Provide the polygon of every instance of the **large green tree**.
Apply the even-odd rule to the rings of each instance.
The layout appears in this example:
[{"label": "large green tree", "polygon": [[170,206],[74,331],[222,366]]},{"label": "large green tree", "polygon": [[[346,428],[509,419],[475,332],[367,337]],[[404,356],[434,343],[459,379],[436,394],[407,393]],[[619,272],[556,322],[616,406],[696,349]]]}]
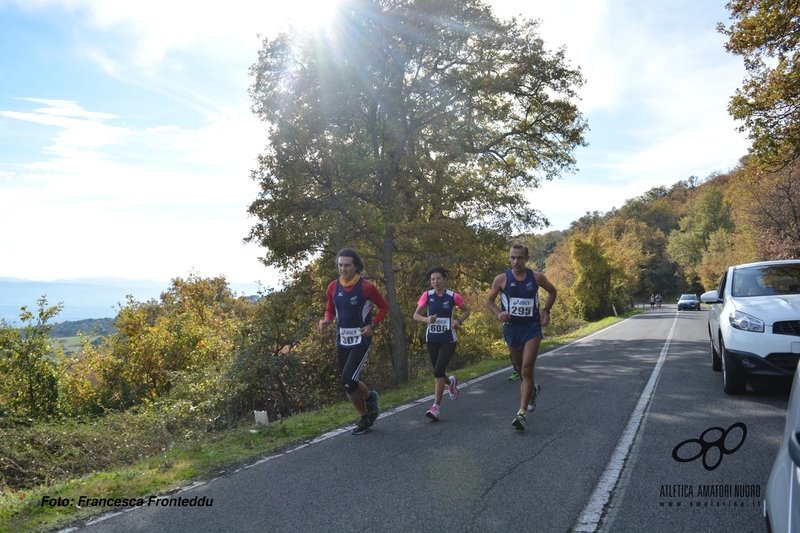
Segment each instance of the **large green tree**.
[{"label": "large green tree", "polygon": [[752,152],[761,158],[774,163],[785,163],[800,156],[800,58],[800,0],[732,0],[727,5],[732,22],[729,27],[719,23],[718,30],[728,36],[726,51],[743,56],[748,75],[731,100],[729,110],[733,117],[745,121],[742,130],[747,131],[753,143]]},{"label": "large green tree", "polygon": [[510,238],[513,232],[539,227],[546,219],[526,202],[524,191],[573,168],[573,148],[584,143],[585,123],[576,105],[576,90],[583,82],[580,72],[567,63],[564,50],[547,52],[532,20],[499,21],[481,0],[344,0],[328,29],[311,32],[296,31],[265,40],[257,63],[251,68],[253,111],[270,126],[270,143],[253,174],[262,190],[248,211],[258,219],[247,239],[265,247],[264,263],[286,267],[317,257],[331,256],[341,245],[355,245],[377,269],[385,285],[393,334],[395,382],[406,381],[408,344],[404,314],[398,299],[397,275],[402,259],[449,256],[451,264],[469,261],[491,236]]}]

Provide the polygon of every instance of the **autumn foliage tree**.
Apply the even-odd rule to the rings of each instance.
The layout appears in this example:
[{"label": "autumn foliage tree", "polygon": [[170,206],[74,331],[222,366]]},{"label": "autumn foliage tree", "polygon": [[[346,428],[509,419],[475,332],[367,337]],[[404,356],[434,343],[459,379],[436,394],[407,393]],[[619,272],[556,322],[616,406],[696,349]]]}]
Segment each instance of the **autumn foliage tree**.
[{"label": "autumn foliage tree", "polygon": [[570,239],[571,253],[576,275],[573,288],[576,309],[581,318],[588,320],[594,320],[607,315],[611,307],[611,264],[601,245],[597,231],[593,229],[584,237],[576,235]]},{"label": "autumn foliage tree", "polygon": [[[479,255],[459,252],[463,249],[480,249],[488,238],[507,239],[515,232],[536,227],[545,220],[525,199],[525,191],[572,168],[574,147],[584,144],[585,123],[576,106],[576,89],[583,81],[579,71],[570,67],[563,51],[548,52],[537,33],[537,23],[524,20],[499,21],[481,0],[348,0],[341,3],[327,30],[286,33],[264,41],[258,62],[251,69],[254,80],[251,90],[254,113],[270,125],[270,143],[253,174],[262,190],[248,210],[257,220],[247,239],[265,247],[264,263],[287,267],[318,257],[330,257],[345,244],[359,249],[377,270],[389,304],[393,340],[395,383],[407,380],[408,341],[405,314],[398,297],[398,267],[405,259],[450,256],[452,263],[481,259]],[[485,267],[476,262],[476,272]]]},{"label": "autumn foliage tree", "polygon": [[[84,353],[70,379],[72,389],[84,404],[83,410],[127,409],[133,405],[151,403],[170,394],[178,383],[186,389],[188,376],[206,374],[215,364],[218,371],[230,357],[239,321],[245,317],[249,305],[236,299],[230,290],[224,277],[203,278],[193,273],[186,278],[175,278],[159,300],[139,302],[129,297],[126,305],[121,307],[114,323],[117,331],[98,346],[84,345]],[[188,386],[195,389],[202,386],[202,379],[197,379]]]},{"label": "autumn foliage tree", "polygon": [[756,160],[749,160],[735,174],[728,195],[738,207],[738,218],[753,234],[753,241],[760,255],[768,259],[784,259],[800,257],[800,161],[796,160],[780,169],[769,171]]},{"label": "autumn foliage tree", "polygon": [[687,280],[691,285],[698,275],[697,268],[702,263],[704,254],[707,249],[711,236],[720,230],[732,232],[734,228],[730,205],[725,201],[723,189],[713,186],[707,186],[700,191],[696,198],[686,206],[687,213],[681,218],[678,229],[670,232],[667,250],[668,255],[678,264],[684,268]]},{"label": "autumn foliage tree", "polygon": [[752,142],[752,153],[764,161],[780,166],[800,157],[800,59],[800,3],[796,0],[732,0],[727,5],[732,23],[728,26],[719,23],[718,30],[729,38],[725,46],[727,51],[743,57],[748,76],[732,98],[728,110],[733,117],[743,121],[742,130],[747,131]]},{"label": "autumn foliage tree", "polygon": [[598,232],[602,240],[604,249],[611,267],[610,300],[615,307],[621,311],[633,305],[637,295],[640,290],[644,268],[649,262],[653,253],[646,248],[646,243],[651,242],[653,233],[658,233],[647,226],[644,222],[614,217],[607,222]]},{"label": "autumn foliage tree", "polygon": [[720,24],[718,30],[727,36],[726,51],[743,57],[748,76],[732,98],[729,107],[732,117],[743,121],[741,131],[747,131],[752,142],[750,154],[734,177],[738,187],[731,190],[729,196],[742,201],[738,220],[749,228],[759,254],[771,259],[800,257],[800,230],[798,216],[800,189],[797,175],[800,156],[800,3],[795,0],[732,0],[727,5],[732,23],[728,26]]}]

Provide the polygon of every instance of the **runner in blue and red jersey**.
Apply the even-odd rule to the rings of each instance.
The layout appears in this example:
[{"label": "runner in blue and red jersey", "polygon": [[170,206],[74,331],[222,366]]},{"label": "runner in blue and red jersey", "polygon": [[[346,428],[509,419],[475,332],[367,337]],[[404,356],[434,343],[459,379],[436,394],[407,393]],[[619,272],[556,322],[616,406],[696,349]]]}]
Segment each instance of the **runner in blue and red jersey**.
[{"label": "runner in blue and red jersey", "polygon": [[[363,434],[372,427],[379,413],[377,392],[368,390],[364,383],[359,380],[360,373],[366,361],[372,342],[373,330],[388,313],[389,306],[374,284],[360,276],[364,267],[362,259],[356,251],[346,247],[337,254],[337,266],[340,277],[329,284],[327,291],[327,305],[325,316],[319,323],[320,329],[326,329],[336,318],[337,326],[336,340],[338,365],[341,376],[341,381],[352,404],[361,416],[356,427],[351,433],[355,435]],[[373,322],[372,313],[373,304],[379,308]]]}]

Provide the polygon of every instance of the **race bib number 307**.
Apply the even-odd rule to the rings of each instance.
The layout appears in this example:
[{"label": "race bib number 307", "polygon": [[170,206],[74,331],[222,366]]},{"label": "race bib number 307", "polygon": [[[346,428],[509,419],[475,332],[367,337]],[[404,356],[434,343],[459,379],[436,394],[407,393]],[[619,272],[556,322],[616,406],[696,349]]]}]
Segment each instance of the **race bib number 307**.
[{"label": "race bib number 307", "polygon": [[513,316],[524,317],[532,317],[534,309],[534,299],[518,298],[512,298],[510,301],[509,310],[509,314]]},{"label": "race bib number 307", "polygon": [[362,336],[361,335],[360,328],[339,328],[340,342],[341,346],[353,346],[359,344],[361,341]]}]

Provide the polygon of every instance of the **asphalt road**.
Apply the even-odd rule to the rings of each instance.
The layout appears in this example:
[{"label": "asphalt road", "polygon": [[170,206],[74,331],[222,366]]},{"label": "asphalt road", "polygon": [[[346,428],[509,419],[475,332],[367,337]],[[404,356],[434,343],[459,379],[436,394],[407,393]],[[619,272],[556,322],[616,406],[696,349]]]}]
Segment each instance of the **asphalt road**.
[{"label": "asphalt road", "polygon": [[[519,382],[509,382],[507,369],[463,384],[458,401],[443,400],[442,419],[436,423],[424,417],[430,398],[383,413],[370,433],[351,437],[348,428],[171,496],[177,498],[213,500],[213,505],[204,507],[151,505],[108,515],[76,529],[88,532],[218,532],[243,531],[287,532],[482,532],[505,531],[566,532],[588,531],[631,532],[751,532],[766,532],[762,512],[764,489],[784,425],[789,390],[778,388],[737,397],[724,395],[721,374],[712,371],[706,331],[707,312],[678,311],[667,304],[661,310],[649,311],[541,356],[535,374],[542,388],[538,411],[528,415],[528,428],[523,434],[510,426],[518,404]],[[720,453],[720,446],[709,446],[704,459],[682,462],[673,459],[673,450],[684,441],[698,438],[712,426],[729,430],[720,444],[731,453]],[[702,451],[697,442],[680,447],[678,456],[686,460]],[[703,439],[709,443],[721,438],[724,432],[712,429]]]}]

